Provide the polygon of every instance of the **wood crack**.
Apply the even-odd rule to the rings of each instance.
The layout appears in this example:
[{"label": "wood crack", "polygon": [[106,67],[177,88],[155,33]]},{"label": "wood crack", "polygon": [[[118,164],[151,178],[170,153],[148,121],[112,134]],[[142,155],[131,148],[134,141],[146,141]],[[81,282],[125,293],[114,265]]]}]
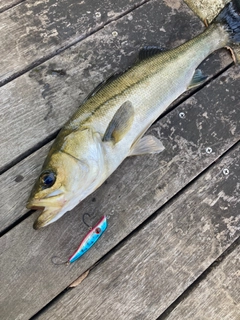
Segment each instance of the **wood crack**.
[{"label": "wood crack", "polygon": [[[54,57],[69,48],[75,45],[81,41],[98,32],[103,29],[108,25],[120,19],[126,15],[130,13],[136,9],[141,7],[147,3],[152,0],[145,0],[139,4],[134,6],[130,9],[118,15],[114,18],[110,19],[103,25],[99,27],[94,29],[90,32],[87,32],[74,41],[73,41],[69,44],[56,49],[56,51],[49,54],[37,60],[32,63],[27,67],[23,68],[22,70],[12,74],[12,75],[0,81],[0,87],[1,87],[13,80],[19,77],[33,69],[39,66],[43,63]],[[21,1],[22,2],[26,0]]]}]

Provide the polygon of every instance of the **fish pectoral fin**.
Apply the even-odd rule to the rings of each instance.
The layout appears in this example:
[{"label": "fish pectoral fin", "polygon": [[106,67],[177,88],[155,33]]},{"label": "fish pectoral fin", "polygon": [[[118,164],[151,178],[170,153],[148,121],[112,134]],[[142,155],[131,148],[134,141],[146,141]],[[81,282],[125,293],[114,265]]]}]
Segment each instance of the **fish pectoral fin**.
[{"label": "fish pectoral fin", "polygon": [[139,55],[138,56],[139,60],[143,60],[151,57],[158,54],[163,52],[164,51],[161,47],[155,46],[147,46],[143,47],[139,52]]},{"label": "fish pectoral fin", "polygon": [[199,85],[203,83],[208,77],[203,75],[202,71],[200,69],[196,69],[192,79],[188,87],[188,89],[190,89]]},{"label": "fish pectoral fin", "polygon": [[151,135],[146,135],[135,143],[132,148],[129,156],[141,155],[145,154],[154,153],[158,153],[162,152],[165,148],[160,140],[155,137]]},{"label": "fish pectoral fin", "polygon": [[108,126],[102,140],[105,141],[113,141],[113,143],[116,143],[120,141],[127,133],[130,129],[134,118],[134,109],[132,103],[129,101],[127,101],[122,104],[113,117]]}]

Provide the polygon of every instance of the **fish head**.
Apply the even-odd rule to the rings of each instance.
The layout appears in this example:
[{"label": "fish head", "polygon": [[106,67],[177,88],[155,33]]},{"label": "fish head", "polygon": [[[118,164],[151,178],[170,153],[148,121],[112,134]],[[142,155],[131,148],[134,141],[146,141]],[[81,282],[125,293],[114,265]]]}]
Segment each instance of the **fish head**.
[{"label": "fish head", "polygon": [[101,137],[98,133],[94,133],[89,129],[83,130],[73,131],[67,134],[63,131],[55,141],[45,161],[41,172],[34,185],[27,204],[27,208],[32,209],[40,209],[42,212],[35,222],[33,227],[36,229],[46,226],[60,218],[63,214],[72,209],[81,201],[99,187],[106,178],[105,153]]},{"label": "fish head", "polygon": [[91,176],[91,171],[88,166],[84,161],[80,161],[63,152],[59,151],[54,153],[53,153],[46,159],[41,172],[35,183],[27,203],[27,208],[41,210],[41,213],[33,226],[35,230],[48,225],[57,220],[66,212],[70,210],[77,205],[80,198],[75,196],[80,192],[84,193],[84,189],[87,187],[89,176]]}]

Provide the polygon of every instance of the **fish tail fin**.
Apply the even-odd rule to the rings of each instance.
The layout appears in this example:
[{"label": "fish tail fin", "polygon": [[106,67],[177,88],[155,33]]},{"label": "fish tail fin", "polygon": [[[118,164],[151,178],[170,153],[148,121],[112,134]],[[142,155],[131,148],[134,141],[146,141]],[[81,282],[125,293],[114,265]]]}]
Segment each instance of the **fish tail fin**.
[{"label": "fish tail fin", "polygon": [[225,6],[219,14],[213,21],[212,23],[217,23],[223,25],[223,26],[229,37],[229,46],[240,43],[240,0],[232,0]]}]

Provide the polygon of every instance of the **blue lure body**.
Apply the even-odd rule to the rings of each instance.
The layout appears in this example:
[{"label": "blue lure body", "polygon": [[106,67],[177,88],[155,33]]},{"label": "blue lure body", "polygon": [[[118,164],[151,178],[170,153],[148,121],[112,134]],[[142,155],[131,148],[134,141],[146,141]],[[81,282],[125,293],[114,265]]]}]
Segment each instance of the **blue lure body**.
[{"label": "blue lure body", "polygon": [[91,229],[83,239],[77,249],[73,254],[68,260],[68,262],[72,263],[82,256],[85,253],[94,245],[101,236],[106,229],[107,227],[107,220],[106,216],[103,216],[99,222]]}]

